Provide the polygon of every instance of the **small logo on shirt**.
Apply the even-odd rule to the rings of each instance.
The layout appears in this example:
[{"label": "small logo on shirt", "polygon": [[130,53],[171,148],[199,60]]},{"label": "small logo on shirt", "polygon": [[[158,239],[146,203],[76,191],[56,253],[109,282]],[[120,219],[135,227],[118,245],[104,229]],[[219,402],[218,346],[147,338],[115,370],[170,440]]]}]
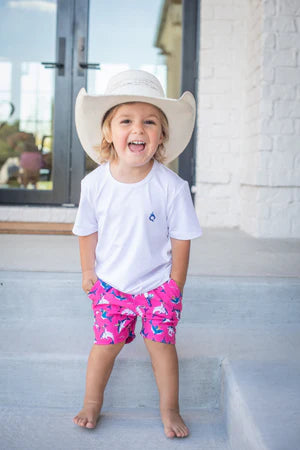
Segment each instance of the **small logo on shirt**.
[{"label": "small logo on shirt", "polygon": [[155,221],[156,217],[154,213],[153,211],[149,217],[149,220],[153,222]]}]

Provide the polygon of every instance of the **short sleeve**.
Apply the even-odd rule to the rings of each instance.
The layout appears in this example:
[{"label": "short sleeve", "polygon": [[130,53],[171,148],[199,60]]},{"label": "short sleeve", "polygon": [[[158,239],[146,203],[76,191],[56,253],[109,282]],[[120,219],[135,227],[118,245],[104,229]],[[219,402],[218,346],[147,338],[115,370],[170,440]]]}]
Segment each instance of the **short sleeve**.
[{"label": "short sleeve", "polygon": [[86,236],[90,234],[94,233],[98,231],[98,225],[97,220],[94,209],[85,180],[82,180],[81,185],[81,192],[79,205],[75,221],[73,228],[73,234],[80,236]]},{"label": "short sleeve", "polygon": [[172,200],[168,208],[168,215],[169,237],[182,240],[188,240],[193,239],[202,235],[202,231],[194,208],[188,183],[185,180],[184,183]]}]

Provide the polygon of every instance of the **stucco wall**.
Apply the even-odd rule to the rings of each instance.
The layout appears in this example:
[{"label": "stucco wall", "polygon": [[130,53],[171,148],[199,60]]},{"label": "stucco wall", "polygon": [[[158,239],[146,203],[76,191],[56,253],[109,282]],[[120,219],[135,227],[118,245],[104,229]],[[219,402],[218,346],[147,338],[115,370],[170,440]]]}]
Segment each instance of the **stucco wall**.
[{"label": "stucco wall", "polygon": [[228,227],[237,226],[255,236],[274,237],[300,237],[300,58],[300,4],[298,0],[202,0],[201,23],[199,96],[196,176],[197,182],[196,209],[203,226]]}]

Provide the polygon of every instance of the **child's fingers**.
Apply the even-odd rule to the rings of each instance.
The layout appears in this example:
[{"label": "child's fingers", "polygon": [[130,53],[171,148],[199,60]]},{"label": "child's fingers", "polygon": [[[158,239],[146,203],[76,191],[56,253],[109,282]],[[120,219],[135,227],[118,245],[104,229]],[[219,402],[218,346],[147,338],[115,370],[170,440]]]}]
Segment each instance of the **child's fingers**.
[{"label": "child's fingers", "polygon": [[86,281],[83,285],[83,290],[87,293],[89,293],[92,288],[96,282],[97,281],[97,277],[96,279],[90,279]]}]

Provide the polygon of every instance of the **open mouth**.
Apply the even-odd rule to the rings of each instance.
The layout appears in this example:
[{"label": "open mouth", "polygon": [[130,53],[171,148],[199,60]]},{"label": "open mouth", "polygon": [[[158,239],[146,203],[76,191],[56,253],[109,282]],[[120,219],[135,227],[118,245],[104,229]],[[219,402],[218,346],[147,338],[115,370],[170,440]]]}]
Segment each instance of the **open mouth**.
[{"label": "open mouth", "polygon": [[128,144],[130,151],[137,153],[142,152],[145,148],[146,143],[143,141],[137,140],[133,140],[135,141],[130,141]]}]

